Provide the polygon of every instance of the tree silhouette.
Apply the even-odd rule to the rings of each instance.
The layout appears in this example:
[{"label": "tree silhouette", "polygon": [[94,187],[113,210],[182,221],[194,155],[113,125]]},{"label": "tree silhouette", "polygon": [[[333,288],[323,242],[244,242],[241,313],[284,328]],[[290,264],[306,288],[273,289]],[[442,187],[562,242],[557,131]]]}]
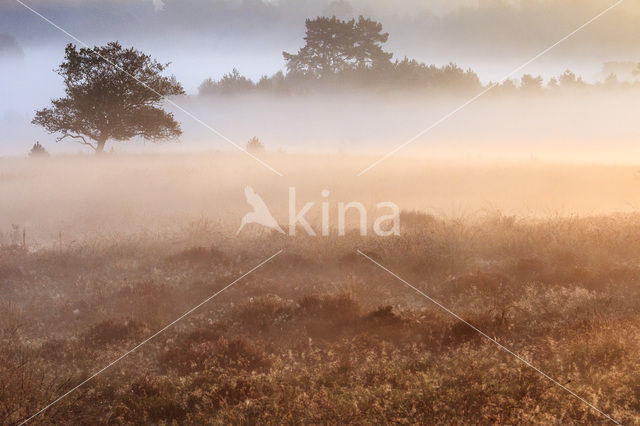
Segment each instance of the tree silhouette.
[{"label": "tree silhouette", "polygon": [[576,88],[586,86],[582,78],[583,77],[578,77],[571,71],[567,69],[562,75],[560,75],[558,79],[561,87],[566,88]]},{"label": "tree silhouette", "polygon": [[541,91],[543,83],[543,79],[541,76],[535,77],[529,74],[524,74],[521,78],[521,89],[527,91],[532,92]]},{"label": "tree silhouette", "polygon": [[161,107],[164,96],[185,94],[182,87],[173,77],[165,77],[161,74],[169,64],[162,64],[134,48],[124,49],[118,42],[110,42],[106,46],[78,49],[72,44],[66,45],[65,60],[56,71],[64,78],[66,97],[52,100],[52,107],[37,111],[32,123],[43,126],[49,133],[60,133],[57,142],[69,137],[92,148],[98,153],[103,152],[105,144],[109,139],[124,141],[137,136],[154,142],[177,137],[182,133],[178,122],[174,120],[173,114],[164,111]]},{"label": "tree silhouette", "polygon": [[206,79],[199,87],[199,93],[203,95],[208,95],[217,93],[226,94],[232,94],[250,91],[256,86],[251,80],[241,75],[238,69],[234,68],[231,72],[224,75],[219,81],[215,81],[210,78]]},{"label": "tree silhouette", "polygon": [[256,154],[264,152],[265,148],[258,138],[254,136],[247,143],[246,149],[248,152]]},{"label": "tree silhouette", "polygon": [[296,54],[283,52],[289,73],[294,73],[316,78],[320,78],[351,70],[376,67],[389,63],[392,54],[384,51],[381,45],[387,41],[389,33],[382,33],[382,25],[375,21],[360,16],[357,22],[353,19],[349,21],[340,20],[334,16],[330,18],[326,17],[319,17],[312,20],[308,18],[305,22],[306,27],[305,44]]},{"label": "tree silhouette", "polygon": [[388,65],[393,55],[392,53],[386,52],[382,49],[382,45],[388,41],[389,33],[382,33],[382,24],[378,22],[360,16],[354,27],[355,33],[355,42],[353,48],[353,56],[355,59],[357,67],[365,67],[380,68]]},{"label": "tree silhouette", "polygon": [[40,143],[38,140],[32,147],[29,153],[30,158],[31,157],[49,157],[50,154],[48,152]]}]

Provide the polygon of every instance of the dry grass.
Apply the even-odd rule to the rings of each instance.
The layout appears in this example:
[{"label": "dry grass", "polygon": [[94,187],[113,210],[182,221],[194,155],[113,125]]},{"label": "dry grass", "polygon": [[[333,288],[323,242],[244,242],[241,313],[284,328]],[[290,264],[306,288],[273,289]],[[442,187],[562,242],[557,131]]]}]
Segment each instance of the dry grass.
[{"label": "dry grass", "polygon": [[247,243],[224,244],[213,230],[200,227],[195,238],[177,243],[172,236],[144,235],[131,239],[79,242],[75,246],[26,252],[6,246],[0,253],[0,423],[14,425],[282,247],[287,247],[283,254],[37,418],[36,424],[282,424],[400,423],[423,424],[576,424],[605,422],[600,415],[508,355],[363,258],[353,254],[357,247],[363,250],[621,422],[634,425],[640,422],[640,236],[640,216],[628,216],[524,221],[498,215],[481,221],[456,221],[404,213],[402,236],[394,238],[361,237],[310,239],[265,235]]}]

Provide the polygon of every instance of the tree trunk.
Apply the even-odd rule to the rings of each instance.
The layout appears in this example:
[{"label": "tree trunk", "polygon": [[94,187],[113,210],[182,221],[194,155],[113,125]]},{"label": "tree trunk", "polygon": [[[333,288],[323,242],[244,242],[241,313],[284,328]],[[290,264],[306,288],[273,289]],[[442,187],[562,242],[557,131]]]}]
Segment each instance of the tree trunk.
[{"label": "tree trunk", "polygon": [[102,154],[104,151],[104,147],[106,143],[107,139],[108,138],[103,137],[97,141],[96,152],[96,154]]}]

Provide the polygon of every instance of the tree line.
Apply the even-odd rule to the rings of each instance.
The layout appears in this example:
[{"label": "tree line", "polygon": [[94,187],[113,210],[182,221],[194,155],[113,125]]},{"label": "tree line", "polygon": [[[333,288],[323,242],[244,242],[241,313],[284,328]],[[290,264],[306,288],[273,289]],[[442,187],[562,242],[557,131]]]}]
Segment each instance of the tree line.
[{"label": "tree line", "polygon": [[[169,64],[160,63],[148,55],[134,48],[125,48],[115,41],[103,46],[78,48],[70,43],[65,50],[65,59],[56,71],[64,80],[66,97],[51,100],[51,106],[37,111],[32,123],[43,127],[50,133],[59,135],[55,141],[70,139],[102,153],[108,140],[124,141],[137,137],[154,142],[180,137],[182,130],[172,114],[163,109],[167,97],[186,94],[183,87],[173,76],[162,76]],[[306,20],[305,45],[295,53],[283,52],[287,70],[254,82],[242,75],[235,69],[217,81],[206,79],[199,89],[200,96],[246,93],[258,91],[277,93],[311,93],[315,91],[333,89],[395,90],[402,89],[430,89],[450,93],[461,92],[478,93],[484,87],[473,70],[464,70],[453,63],[443,66],[428,65],[408,58],[392,61],[393,54],[382,49],[390,34],[383,32],[381,23],[365,18],[342,20],[332,16]],[[567,88],[576,89],[593,87],[569,70],[544,84],[542,77],[525,74],[517,85],[512,79],[493,85],[493,93],[508,93],[518,91],[528,93]],[[625,86],[612,75],[605,82],[595,85],[609,87]],[[31,151],[34,156],[44,156],[44,148],[38,142]],[[249,148],[260,148],[257,139]]]},{"label": "tree line", "polygon": [[392,61],[393,54],[384,50],[383,44],[387,42],[389,34],[382,31],[382,23],[360,16],[358,19],[344,20],[334,17],[321,17],[306,20],[305,45],[295,53],[282,52],[286,65],[286,73],[281,71],[269,76],[264,76],[257,83],[244,76],[236,69],[217,80],[207,79],[200,85],[199,94],[206,95],[243,93],[255,91],[286,93],[308,93],[319,89],[372,88],[386,88],[390,89],[424,87],[457,91],[478,89],[482,86],[477,74],[470,70],[464,70],[453,63],[441,67],[429,65],[405,58],[401,60]]},{"label": "tree line", "polygon": [[[270,76],[265,75],[255,82],[234,69],[217,80],[209,78],[203,81],[199,87],[199,95],[208,96],[253,93],[302,94],[333,89],[396,90],[426,90],[453,93],[465,92],[472,93],[493,85],[493,93],[499,94],[520,92],[528,94],[559,89],[580,89],[626,87],[634,83],[619,82],[613,73],[603,82],[592,84],[586,82],[570,70],[545,82],[541,76],[523,75],[520,80],[508,79],[502,82],[490,82],[484,87],[475,71],[469,69],[465,70],[452,62],[443,66],[430,65],[408,58],[392,60],[394,54],[384,50],[383,46],[387,41],[390,34],[383,32],[381,23],[361,16],[357,19],[343,20],[333,17],[321,17],[306,20],[305,45],[295,53],[283,52],[287,72],[280,71]],[[640,76],[640,65],[637,72]]]}]

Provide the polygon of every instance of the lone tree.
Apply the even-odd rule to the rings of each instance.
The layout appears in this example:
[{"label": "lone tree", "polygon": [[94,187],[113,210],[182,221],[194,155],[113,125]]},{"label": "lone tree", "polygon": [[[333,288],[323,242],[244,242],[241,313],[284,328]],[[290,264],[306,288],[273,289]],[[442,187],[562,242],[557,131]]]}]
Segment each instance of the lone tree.
[{"label": "lone tree", "polygon": [[124,49],[118,42],[112,42],[104,46],[78,49],[72,44],[66,45],[65,60],[56,71],[64,78],[66,97],[52,100],[52,107],[37,111],[32,123],[43,126],[49,133],[61,133],[56,142],[69,138],[94,149],[96,153],[102,153],[107,140],[125,141],[137,136],[155,142],[178,137],[182,133],[179,124],[171,114],[161,109],[164,96],[184,94],[184,90],[174,77],[165,77],[161,74],[169,64],[161,64],[147,55],[133,48]]},{"label": "lone tree", "polygon": [[392,54],[384,51],[381,45],[387,41],[389,33],[382,33],[382,25],[378,22],[360,16],[358,20],[343,21],[335,17],[319,17],[313,20],[307,19],[305,23],[306,27],[305,44],[296,54],[282,52],[289,72],[317,78],[325,77],[345,71],[378,68],[390,63]]}]

